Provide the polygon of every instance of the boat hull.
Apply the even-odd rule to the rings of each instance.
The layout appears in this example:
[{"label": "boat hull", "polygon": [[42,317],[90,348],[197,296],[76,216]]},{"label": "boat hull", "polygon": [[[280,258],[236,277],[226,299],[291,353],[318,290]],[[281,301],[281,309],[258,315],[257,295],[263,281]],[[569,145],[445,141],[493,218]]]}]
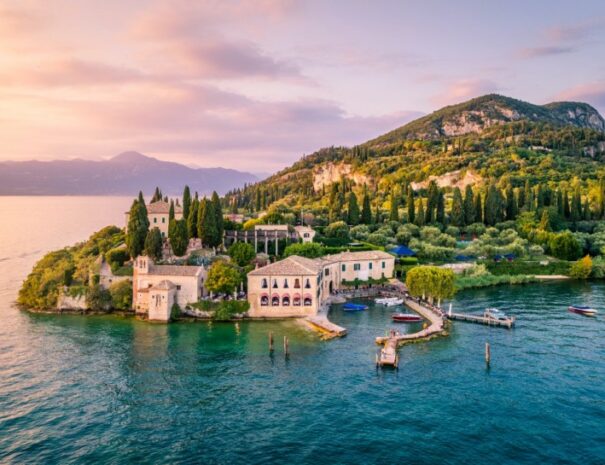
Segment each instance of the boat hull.
[{"label": "boat hull", "polygon": [[391,319],[395,322],[402,323],[413,323],[422,322],[423,318],[417,315],[407,314],[393,314]]},{"label": "boat hull", "polygon": [[568,311],[572,313],[579,314],[585,316],[595,317],[598,313],[597,310],[590,308],[582,308],[571,306],[569,308],[568,306]]}]

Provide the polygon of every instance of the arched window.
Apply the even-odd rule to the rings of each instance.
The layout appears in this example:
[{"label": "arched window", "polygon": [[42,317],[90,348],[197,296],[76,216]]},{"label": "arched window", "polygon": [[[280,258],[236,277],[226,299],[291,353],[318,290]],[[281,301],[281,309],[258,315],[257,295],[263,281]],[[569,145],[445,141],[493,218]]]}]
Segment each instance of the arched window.
[{"label": "arched window", "polygon": [[294,282],[294,288],[300,289],[300,281],[297,277]]},{"label": "arched window", "polygon": [[310,289],[311,287],[310,281],[307,277],[305,284],[305,288],[307,289]]},{"label": "arched window", "polygon": [[304,306],[311,306],[312,304],[312,297],[308,294],[304,296],[303,302]]},{"label": "arched window", "polygon": [[261,283],[261,287],[264,289],[268,288],[268,282],[266,278],[263,278]]},{"label": "arched window", "polygon": [[284,279],[284,286],[282,287],[286,288],[289,288],[288,281],[287,279]]},{"label": "arched window", "polygon": [[279,306],[280,304],[280,300],[278,295],[277,294],[273,294],[271,302],[272,302],[272,306]]},{"label": "arched window", "polygon": [[278,288],[278,284],[276,279],[274,279],[273,286],[274,289]]},{"label": "arched window", "polygon": [[269,299],[267,295],[266,294],[262,294],[260,302],[261,306],[268,306],[269,304]]},{"label": "arched window", "polygon": [[288,295],[284,295],[282,298],[282,306],[290,306],[290,297]]},{"label": "arched window", "polygon": [[294,294],[293,299],[293,306],[301,306],[301,302],[302,303],[300,294]]}]

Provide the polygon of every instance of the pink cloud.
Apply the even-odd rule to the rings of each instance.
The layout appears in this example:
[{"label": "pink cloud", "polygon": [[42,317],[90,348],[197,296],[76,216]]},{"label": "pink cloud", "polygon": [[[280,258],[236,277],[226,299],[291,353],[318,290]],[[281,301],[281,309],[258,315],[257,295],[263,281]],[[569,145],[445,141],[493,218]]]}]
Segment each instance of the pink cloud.
[{"label": "pink cloud", "polygon": [[568,46],[539,46],[537,47],[532,47],[524,48],[519,51],[517,55],[521,58],[528,59],[548,56],[566,54],[574,52],[576,50],[572,47]]},{"label": "pink cloud", "polygon": [[566,100],[586,102],[594,106],[603,114],[605,114],[605,80],[602,80],[579,85],[565,90],[559,93],[555,97],[556,100]]},{"label": "pink cloud", "polygon": [[113,66],[101,63],[70,58],[57,58],[33,65],[17,67],[9,69],[0,70],[0,85],[7,86],[22,86],[47,87],[102,85],[140,81],[146,78],[142,72],[130,68]]},{"label": "pink cloud", "polygon": [[499,87],[494,81],[483,79],[463,79],[454,82],[448,86],[445,90],[439,93],[432,98],[432,102],[437,106],[449,105],[462,102],[463,101],[486,94],[499,91]]}]

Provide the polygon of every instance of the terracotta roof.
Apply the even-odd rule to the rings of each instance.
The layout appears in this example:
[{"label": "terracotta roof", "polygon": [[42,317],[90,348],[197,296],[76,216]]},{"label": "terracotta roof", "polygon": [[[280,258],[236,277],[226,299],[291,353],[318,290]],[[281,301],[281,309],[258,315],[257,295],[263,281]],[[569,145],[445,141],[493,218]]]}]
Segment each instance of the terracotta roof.
[{"label": "terracotta roof", "polygon": [[[158,201],[151,203],[146,206],[148,213],[157,214],[168,214],[170,209],[170,203],[163,201]],[[182,213],[182,207],[175,205],[174,207],[175,213]]]},{"label": "terracotta roof", "polygon": [[324,260],[332,262],[341,261],[368,260],[394,259],[394,256],[386,252],[382,251],[359,251],[355,252],[343,252],[336,254],[323,257]]},{"label": "terracotta roof", "polygon": [[279,275],[306,275],[319,273],[318,272],[321,265],[320,261],[294,255],[283,260],[273,263],[261,268],[252,271],[247,275],[256,276]]},{"label": "terracotta roof", "polygon": [[166,280],[162,280],[161,282],[151,288],[153,290],[170,290],[176,287],[175,284],[170,281]]},{"label": "terracotta roof", "polygon": [[257,230],[270,231],[288,231],[289,227],[288,225],[274,224],[270,224],[272,225],[255,225],[255,229]]},{"label": "terracotta roof", "polygon": [[169,265],[152,265],[149,267],[149,271],[148,275],[171,276],[196,276],[202,267],[198,266],[191,266]]}]

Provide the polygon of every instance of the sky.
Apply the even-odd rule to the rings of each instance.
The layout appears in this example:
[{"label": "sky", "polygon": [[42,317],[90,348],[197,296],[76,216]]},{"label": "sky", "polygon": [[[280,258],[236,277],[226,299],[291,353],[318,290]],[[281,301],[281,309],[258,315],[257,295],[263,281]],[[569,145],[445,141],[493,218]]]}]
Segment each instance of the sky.
[{"label": "sky", "polygon": [[103,159],[128,150],[197,167],[221,166],[259,173],[271,173],[324,146],[358,144],[443,106],[493,92],[540,104],[558,100],[586,101],[605,113],[605,1],[527,1],[487,2],[483,0],[364,1],[216,0],[0,0],[0,160]]}]

